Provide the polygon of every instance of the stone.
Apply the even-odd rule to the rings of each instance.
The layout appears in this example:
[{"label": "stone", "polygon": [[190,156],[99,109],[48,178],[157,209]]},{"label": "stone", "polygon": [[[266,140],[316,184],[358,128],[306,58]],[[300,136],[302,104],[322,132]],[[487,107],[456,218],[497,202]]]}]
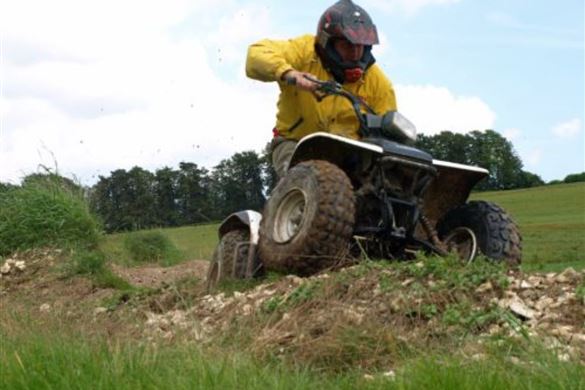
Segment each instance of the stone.
[{"label": "stone", "polygon": [[97,315],[107,312],[107,308],[103,307],[98,307],[94,309],[93,314],[96,315]]},{"label": "stone", "polygon": [[50,312],[51,308],[50,304],[46,303],[45,303],[41,305],[39,309],[41,312],[46,313]]},{"label": "stone", "polygon": [[396,373],[392,370],[390,370],[382,374],[382,376],[387,378],[390,379],[395,379],[396,377]]},{"label": "stone", "polygon": [[487,282],[482,284],[474,291],[479,294],[480,294],[493,290],[493,286],[491,282],[489,281]]},{"label": "stone", "polygon": [[568,267],[570,268],[565,269],[562,273],[557,276],[556,280],[559,282],[563,283],[577,281],[581,279],[581,274],[573,269],[572,267]]},{"label": "stone", "polygon": [[406,287],[411,284],[416,280],[412,278],[408,278],[410,279],[407,279],[400,284],[404,287]]},{"label": "stone", "polygon": [[535,309],[539,311],[542,311],[547,308],[552,304],[554,303],[554,300],[551,298],[547,296],[542,296],[535,304]]},{"label": "stone", "polygon": [[530,283],[524,280],[522,280],[520,284],[520,289],[532,289],[534,286]]},{"label": "stone", "polygon": [[5,275],[10,273],[11,267],[11,265],[7,262],[1,266],[0,267],[0,273]]},{"label": "stone", "polygon": [[523,320],[528,320],[532,319],[536,317],[536,312],[528,307],[520,298],[517,297],[506,300],[500,300],[500,307],[508,308],[518,317]]}]

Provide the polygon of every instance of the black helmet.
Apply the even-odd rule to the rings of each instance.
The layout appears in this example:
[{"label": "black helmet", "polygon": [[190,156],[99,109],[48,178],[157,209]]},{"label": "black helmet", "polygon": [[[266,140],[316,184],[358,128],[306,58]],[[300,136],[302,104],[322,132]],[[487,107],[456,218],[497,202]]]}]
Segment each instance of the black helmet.
[{"label": "black helmet", "polygon": [[[363,72],[376,61],[371,53],[371,47],[379,42],[376,28],[367,12],[350,0],[340,0],[326,10],[319,20],[316,43],[316,50],[325,66],[333,75],[337,82],[355,82],[362,76]],[[345,39],[354,44],[364,45],[364,52],[362,58],[357,61],[344,61],[334,48],[332,43],[336,39]]]}]

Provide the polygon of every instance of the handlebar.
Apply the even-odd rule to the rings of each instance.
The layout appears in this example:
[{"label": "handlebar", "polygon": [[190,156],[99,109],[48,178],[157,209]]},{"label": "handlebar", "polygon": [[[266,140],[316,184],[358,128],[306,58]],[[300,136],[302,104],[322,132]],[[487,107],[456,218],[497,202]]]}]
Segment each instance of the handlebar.
[{"label": "handlebar", "polygon": [[[304,78],[318,85],[314,94],[319,102],[320,101],[329,96],[334,95],[341,96],[349,100],[360,124],[360,133],[365,137],[369,132],[365,116],[361,111],[361,107],[364,107],[367,112],[375,115],[375,111],[360,98],[354,95],[350,92],[344,89],[341,84],[333,80],[326,81],[317,79],[307,75],[303,75]],[[285,80],[288,85],[296,85],[297,81],[295,77],[286,77]]]}]

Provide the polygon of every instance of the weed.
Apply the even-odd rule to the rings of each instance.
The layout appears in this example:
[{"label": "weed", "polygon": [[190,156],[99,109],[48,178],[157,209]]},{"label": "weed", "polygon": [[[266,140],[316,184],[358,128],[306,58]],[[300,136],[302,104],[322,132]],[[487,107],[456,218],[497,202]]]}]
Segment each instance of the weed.
[{"label": "weed", "polygon": [[171,265],[177,262],[180,257],[180,253],[167,236],[159,231],[143,231],[128,234],[124,240],[124,245],[134,261],[141,262],[153,262],[160,263],[164,265]]},{"label": "weed", "polygon": [[69,262],[65,264],[64,268],[65,272],[65,276],[82,275],[90,277],[97,287],[106,288],[113,288],[123,290],[131,289],[131,286],[128,282],[116,275],[108,268],[104,254],[98,251],[91,251],[84,249],[80,249],[72,252]]}]

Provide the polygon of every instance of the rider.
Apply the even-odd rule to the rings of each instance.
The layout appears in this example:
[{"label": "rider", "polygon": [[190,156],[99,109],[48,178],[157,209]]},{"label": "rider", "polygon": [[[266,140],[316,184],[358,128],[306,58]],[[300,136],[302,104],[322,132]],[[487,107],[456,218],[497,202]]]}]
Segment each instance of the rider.
[{"label": "rider", "polygon": [[[392,84],[377,65],[371,51],[372,46],[379,42],[376,28],[367,12],[350,0],[340,0],[326,10],[318,22],[317,35],[305,35],[285,41],[265,39],[251,45],[248,51],[246,70],[248,77],[262,81],[278,81],[280,92],[274,137],[271,144],[273,164],[278,176],[282,177],[288,168],[296,143],[304,136],[317,131],[324,131],[355,139],[359,138],[359,124],[349,101],[337,95],[319,101],[313,93],[318,85],[303,76],[308,76],[323,80],[334,79],[350,92],[359,97],[378,114],[396,110],[396,100]],[[296,83],[290,83],[288,79],[294,79]]]}]

